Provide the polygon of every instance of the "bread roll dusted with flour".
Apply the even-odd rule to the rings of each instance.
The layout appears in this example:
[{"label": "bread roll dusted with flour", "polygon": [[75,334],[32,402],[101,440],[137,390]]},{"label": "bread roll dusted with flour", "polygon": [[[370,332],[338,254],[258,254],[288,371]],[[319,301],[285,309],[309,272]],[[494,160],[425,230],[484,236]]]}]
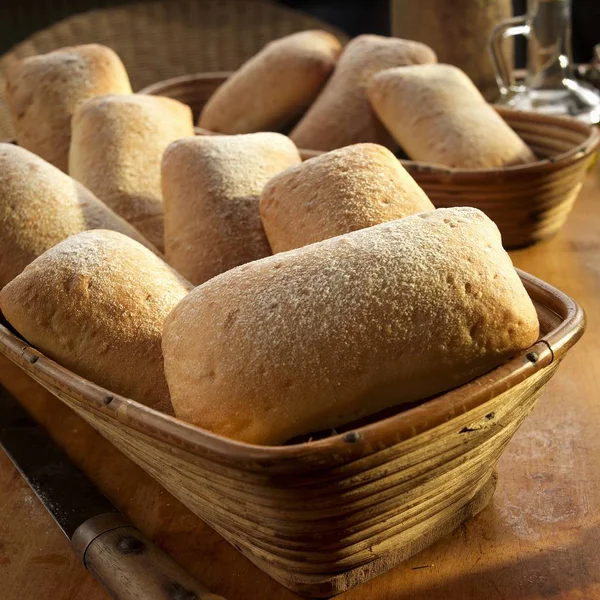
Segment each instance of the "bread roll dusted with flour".
[{"label": "bread roll dusted with flour", "polygon": [[339,60],[334,73],[317,99],[291,133],[291,138],[299,148],[329,151],[340,147],[363,142],[374,142],[393,148],[396,144],[372,111],[366,95],[366,86],[371,76],[381,70],[393,67],[418,63],[430,63],[436,61],[435,53],[427,46],[418,42],[372,35],[362,35],[348,43]]},{"label": "bread roll dusted with flour", "polygon": [[19,145],[33,152],[67,173],[68,167],[68,157],[71,133],[71,119],[77,107],[87,99],[106,94],[127,94],[132,92],[127,73],[118,55],[110,48],[97,44],[61,48],[46,54],[24,58],[10,67],[6,75],[6,96]]},{"label": "bread roll dusted with flour", "polygon": [[77,234],[60,243],[36,259],[15,279],[0,291],[0,309],[10,324],[30,343],[46,355],[76,373],[110,390],[159,410],[173,414],[163,370],[161,334],[165,317],[192,287],[158,257],[138,243],[116,232],[98,230]]},{"label": "bread roll dusted with flour", "polygon": [[154,247],[133,227],[117,215],[80,184],[58,169],[27,150],[11,144],[0,143],[0,288],[16,277],[27,265],[44,252],[71,235],[90,229],[110,229],[124,234],[156,251]]},{"label": "bread roll dusted with flour", "polygon": [[502,245],[497,227],[482,212],[471,208],[440,209],[364,229],[245,265],[215,278],[189,293],[166,319],[163,336],[164,367],[176,416],[221,435],[259,444],[278,444],[299,435],[339,426],[392,406],[426,398],[467,382],[502,363],[537,340],[539,329],[536,311]]},{"label": "bread roll dusted with flour", "polygon": [[457,168],[491,168],[521,164],[537,160],[531,150],[486,101],[465,73],[451,65],[437,64],[433,65],[420,65],[383,71],[376,75],[369,84],[368,93],[372,105],[381,120],[403,148],[413,160],[441,164]]},{"label": "bread roll dusted with flour", "polygon": [[231,136],[201,136],[180,140],[169,146],[163,158],[162,177],[165,208],[165,240],[167,261],[194,284],[199,284],[236,266],[267,256],[271,253],[260,219],[258,198],[266,182],[276,174],[301,161],[298,151],[289,138],[277,133],[264,132]]},{"label": "bread roll dusted with flour", "polygon": [[299,32],[271,42],[261,51],[249,60],[224,83],[219,87],[206,104],[199,119],[199,126],[217,132],[233,134],[272,130],[276,131],[300,116],[316,97],[333,70],[341,49],[341,44],[335,36],[325,31],[316,30]]},{"label": "bread roll dusted with flour", "polygon": [[164,97],[139,95],[107,96],[86,101],[75,113],[72,124],[72,138],[69,169],[71,176],[81,182],[117,213],[137,228],[162,252],[164,246],[164,231],[160,167],[163,153],[167,146],[177,139],[194,135],[191,109],[179,101]]},{"label": "bread roll dusted with flour", "polygon": [[293,249],[357,230],[425,211],[434,210],[434,206],[423,191],[390,151],[381,145],[365,143],[349,146],[323,154],[284,171],[269,181],[261,194],[260,203],[261,218],[271,247],[274,253]]}]

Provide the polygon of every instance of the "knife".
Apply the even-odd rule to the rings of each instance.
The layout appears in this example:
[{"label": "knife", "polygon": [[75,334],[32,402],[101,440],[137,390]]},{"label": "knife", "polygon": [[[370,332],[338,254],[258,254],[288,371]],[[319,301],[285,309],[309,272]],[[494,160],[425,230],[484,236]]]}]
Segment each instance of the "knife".
[{"label": "knife", "polygon": [[74,551],[86,567],[112,597],[122,600],[225,600],[220,596],[213,594],[144,536],[110,502],[69,459],[62,449],[55,444],[47,433],[4,388],[0,386],[0,445],[72,544]]}]

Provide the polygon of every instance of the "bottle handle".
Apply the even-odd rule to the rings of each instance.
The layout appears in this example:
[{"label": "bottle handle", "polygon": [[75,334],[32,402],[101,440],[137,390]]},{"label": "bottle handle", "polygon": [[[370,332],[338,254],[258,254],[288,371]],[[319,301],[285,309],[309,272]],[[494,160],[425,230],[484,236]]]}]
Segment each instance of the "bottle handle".
[{"label": "bottle handle", "polygon": [[495,72],[496,80],[500,91],[501,97],[505,98],[515,91],[517,87],[512,72],[512,65],[509,65],[503,50],[503,43],[507,38],[519,35],[529,36],[530,28],[527,15],[523,15],[505,20],[501,22],[492,30],[489,48]]}]

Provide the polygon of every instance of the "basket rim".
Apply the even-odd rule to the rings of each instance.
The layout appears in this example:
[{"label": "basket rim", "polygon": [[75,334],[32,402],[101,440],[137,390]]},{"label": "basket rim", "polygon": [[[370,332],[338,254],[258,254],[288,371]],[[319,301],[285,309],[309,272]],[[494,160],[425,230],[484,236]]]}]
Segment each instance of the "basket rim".
[{"label": "basket rim", "polygon": [[350,437],[347,432],[309,443],[281,446],[268,446],[251,444],[224,437],[184,422],[119,395],[74,374],[30,346],[0,323],[0,352],[40,382],[45,383],[83,404],[87,409],[121,423],[157,440],[199,456],[208,457],[224,464],[244,464],[252,470],[267,468],[281,463],[324,467],[348,462],[415,436],[483,404],[520,383],[535,373],[561,359],[583,334],[585,327],[585,313],[579,304],[559,290],[530,274],[517,270],[526,289],[534,301],[561,319],[560,324],[541,338],[537,343],[508,362],[464,385],[444,393],[407,410],[355,429]]},{"label": "basket rim", "polygon": [[206,72],[181,75],[155,82],[137,91],[138,94],[155,95],[161,90],[168,86],[169,87],[175,87],[182,84],[204,81],[208,82],[215,79],[214,83],[222,83],[234,73],[231,71],[215,71],[213,72]]},{"label": "basket rim", "polygon": [[[460,184],[482,179],[489,182],[490,175],[530,175],[557,170],[587,157],[600,147],[600,132],[596,126],[586,124],[571,117],[550,115],[529,111],[521,111],[498,105],[493,105],[494,109],[505,119],[524,122],[536,121],[541,124],[576,130],[587,135],[585,140],[572,148],[549,159],[544,159],[531,163],[511,166],[479,169],[454,168],[432,163],[400,159],[400,163],[414,173],[428,174],[442,178],[447,182]],[[184,75],[159,81],[143,88],[137,93],[157,95],[166,88],[199,82],[223,83],[233,72],[220,71],[218,72],[207,72]],[[307,158],[321,154],[323,151],[303,148],[299,151]]]}]

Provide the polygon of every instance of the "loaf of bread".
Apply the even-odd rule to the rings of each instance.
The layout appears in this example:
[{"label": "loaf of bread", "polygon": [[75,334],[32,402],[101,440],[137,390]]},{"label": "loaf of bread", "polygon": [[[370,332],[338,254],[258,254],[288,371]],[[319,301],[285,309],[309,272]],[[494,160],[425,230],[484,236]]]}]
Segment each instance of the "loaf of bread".
[{"label": "loaf of bread", "polygon": [[299,435],[336,427],[392,406],[423,399],[463,384],[495,367],[537,341],[539,328],[536,311],[501,243],[498,227],[481,212],[472,208],[453,208],[426,212],[341,236],[238,267],[194,289],[169,315],[164,325],[163,342],[166,375],[176,416],[218,434],[257,444],[278,444]]},{"label": "loaf of bread", "polygon": [[19,145],[33,152],[64,171],[68,171],[68,157],[71,133],[71,119],[77,107],[88,98],[108,94],[128,94],[132,91],[126,70],[117,54],[109,48],[98,44],[90,44],[59,49],[46,54],[24,58],[10,67],[6,75],[6,96]]},{"label": "loaf of bread", "polygon": [[133,227],[117,215],[80,184],[58,169],[27,150],[11,144],[0,143],[0,289],[21,272],[25,267],[44,252],[69,236],[90,229],[110,229],[124,234],[156,251],[154,247]]},{"label": "loaf of bread", "polygon": [[289,138],[277,133],[265,132],[230,136],[199,136],[178,141],[169,146],[163,158],[162,177],[165,212],[165,250],[167,262],[193,283],[198,285],[219,274],[239,265],[267,256],[271,253],[261,222],[258,203],[259,196],[266,182],[281,171],[301,161],[298,151]]},{"label": "loaf of bread", "polygon": [[349,146],[323,154],[284,171],[270,180],[265,187],[260,197],[260,213],[268,240],[274,253],[290,250],[333,237],[435,208],[424,192],[389,150],[377,144],[366,143]]},{"label": "loaf of bread", "polygon": [[118,233],[103,229],[77,234],[58,244],[33,261],[22,273],[0,291],[0,309],[10,324],[31,344],[47,356],[76,373],[112,391],[162,411],[173,414],[164,374],[161,347],[161,334],[165,317],[192,287],[158,257],[138,243]]},{"label": "loaf of bread", "polygon": [[531,150],[486,101],[465,73],[452,65],[436,64],[432,65],[418,65],[382,71],[371,79],[368,89],[368,96],[376,113],[401,146],[413,160],[444,165],[457,168],[489,168],[515,165],[535,161],[535,157]]},{"label": "loaf of bread", "polygon": [[357,143],[366,142],[378,143],[392,148],[397,145],[373,113],[366,94],[366,86],[371,76],[381,70],[393,67],[418,63],[430,63],[436,61],[435,53],[427,46],[418,42],[370,35],[362,35],[352,40],[345,48],[339,60],[334,73],[317,99],[290,134],[298,148],[321,150],[326,151]]},{"label": "loaf of bread", "polygon": [[203,109],[199,121],[199,126],[217,132],[232,134],[265,131],[276,131],[300,116],[314,100],[334,68],[341,49],[340,41],[329,32],[316,30],[296,33],[271,42],[261,51],[249,60],[223,84],[216,90]]},{"label": "loaf of bread", "polygon": [[70,175],[82,183],[117,213],[133,225],[161,251],[164,247],[164,231],[160,167],[163,153],[167,146],[177,139],[194,135],[191,109],[179,101],[164,97],[140,95],[106,96],[92,99],[82,104],[75,114],[72,123],[72,137],[69,168]]}]

